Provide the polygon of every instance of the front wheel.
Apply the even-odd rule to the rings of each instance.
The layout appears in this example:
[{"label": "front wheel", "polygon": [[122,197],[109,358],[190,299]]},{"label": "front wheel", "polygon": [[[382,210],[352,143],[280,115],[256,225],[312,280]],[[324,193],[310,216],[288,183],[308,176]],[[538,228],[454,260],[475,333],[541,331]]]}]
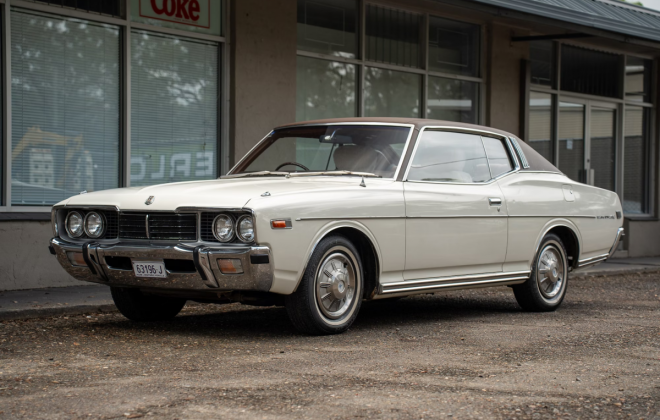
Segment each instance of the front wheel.
[{"label": "front wheel", "polygon": [[139,289],[129,288],[111,287],[111,295],[116,306],[122,315],[133,321],[161,321],[168,320],[175,317],[181,310],[186,303],[186,299],[150,295],[142,293]]},{"label": "front wheel", "polygon": [[358,251],[350,241],[341,236],[330,236],[323,239],[317,246],[311,257],[298,289],[292,294],[286,297],[286,310],[293,325],[300,331],[307,334],[318,335],[335,334],[344,332],[351,326],[357,315],[361,305],[363,289],[363,271]]},{"label": "front wheel", "polygon": [[560,238],[553,234],[547,234],[541,242],[538,253],[535,257],[530,278],[524,283],[513,287],[514,294],[517,301],[524,310],[537,312],[554,311],[559,307],[563,300],[567,289],[568,271],[568,261],[565,248]]}]

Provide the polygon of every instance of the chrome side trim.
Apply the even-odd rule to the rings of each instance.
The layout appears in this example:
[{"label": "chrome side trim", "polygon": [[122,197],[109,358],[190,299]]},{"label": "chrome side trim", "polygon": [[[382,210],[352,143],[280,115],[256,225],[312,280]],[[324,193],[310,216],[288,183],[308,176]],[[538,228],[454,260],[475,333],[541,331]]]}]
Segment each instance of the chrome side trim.
[{"label": "chrome side trim", "polygon": [[625,229],[621,226],[617,231],[617,232],[614,243],[611,248],[609,253],[608,258],[611,258],[616,251],[618,247],[620,241],[623,236],[625,236]]},{"label": "chrome side trim", "polygon": [[455,288],[488,285],[513,284],[522,283],[529,278],[531,271],[520,271],[514,272],[492,273],[488,274],[445,277],[434,278],[418,280],[412,280],[400,282],[381,284],[379,289],[379,294],[383,295],[399,293],[414,292],[431,292],[435,290],[441,290],[449,288]]},{"label": "chrome side trim", "polygon": [[593,265],[597,264],[606,260],[611,255],[608,253],[597,256],[581,260],[578,261],[578,268],[582,268]]},{"label": "chrome side trim", "polygon": [[345,220],[368,219],[442,219],[465,218],[496,218],[507,217],[530,218],[548,218],[552,219],[559,218],[565,218],[569,219],[574,218],[586,218],[593,219],[597,216],[577,215],[568,216],[546,215],[496,215],[490,214],[488,215],[453,215],[431,216],[346,216],[324,217],[310,217],[296,218],[295,221],[326,220]]}]

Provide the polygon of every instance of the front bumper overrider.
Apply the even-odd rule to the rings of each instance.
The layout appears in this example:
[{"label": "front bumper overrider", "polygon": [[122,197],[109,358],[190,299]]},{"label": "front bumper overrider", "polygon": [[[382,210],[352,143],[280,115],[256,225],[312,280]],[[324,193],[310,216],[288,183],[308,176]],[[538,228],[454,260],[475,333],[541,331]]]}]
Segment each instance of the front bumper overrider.
[{"label": "front bumper overrider", "polygon": [[[164,245],[149,243],[127,243],[101,244],[93,242],[82,244],[75,244],[54,237],[50,242],[51,250],[61,265],[70,275],[79,280],[115,286],[197,291],[253,291],[268,292],[272,286],[273,276],[273,264],[270,248],[263,246],[192,246],[188,244]],[[167,278],[151,278],[137,277],[128,260],[142,262],[165,262],[167,270]],[[217,259],[239,259],[244,272],[240,274],[222,274]],[[73,264],[67,253],[81,253],[85,264]],[[174,269],[167,268],[167,262],[172,262]],[[125,264],[116,264],[115,261],[123,261]]]}]

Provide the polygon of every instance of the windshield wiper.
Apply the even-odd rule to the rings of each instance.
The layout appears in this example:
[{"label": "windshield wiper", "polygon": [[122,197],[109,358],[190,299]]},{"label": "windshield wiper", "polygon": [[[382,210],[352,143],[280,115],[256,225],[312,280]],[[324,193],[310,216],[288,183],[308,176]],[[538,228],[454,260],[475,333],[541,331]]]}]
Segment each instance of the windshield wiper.
[{"label": "windshield wiper", "polygon": [[332,171],[328,171],[308,172],[294,172],[289,175],[290,177],[309,176],[339,175],[355,176],[368,177],[382,178],[382,176],[373,173],[363,172],[357,172],[342,170],[336,170]]},{"label": "windshield wiper", "polygon": [[256,172],[242,173],[237,174],[220,176],[220,179],[226,179],[246,177],[272,176],[287,176],[291,174],[289,172],[271,171],[260,171]]}]

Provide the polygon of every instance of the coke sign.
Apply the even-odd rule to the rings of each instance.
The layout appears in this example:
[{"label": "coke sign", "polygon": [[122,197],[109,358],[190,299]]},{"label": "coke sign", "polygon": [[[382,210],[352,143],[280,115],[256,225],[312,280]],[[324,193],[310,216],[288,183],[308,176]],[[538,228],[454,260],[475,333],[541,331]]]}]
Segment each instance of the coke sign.
[{"label": "coke sign", "polygon": [[154,19],[203,28],[210,28],[211,24],[210,20],[211,14],[211,0],[140,0],[139,7],[139,15],[144,18]]}]

